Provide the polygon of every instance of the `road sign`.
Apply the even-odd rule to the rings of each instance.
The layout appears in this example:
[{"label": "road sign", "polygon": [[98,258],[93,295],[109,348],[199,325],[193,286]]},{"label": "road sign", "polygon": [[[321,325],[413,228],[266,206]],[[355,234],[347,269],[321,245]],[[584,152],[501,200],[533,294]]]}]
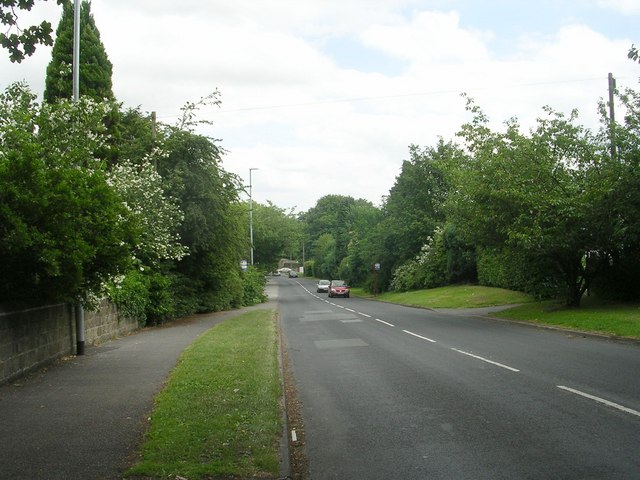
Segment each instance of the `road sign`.
[{"label": "road sign", "polygon": [[244,271],[246,271],[248,266],[248,263],[246,259],[242,259],[240,263],[241,269]]}]

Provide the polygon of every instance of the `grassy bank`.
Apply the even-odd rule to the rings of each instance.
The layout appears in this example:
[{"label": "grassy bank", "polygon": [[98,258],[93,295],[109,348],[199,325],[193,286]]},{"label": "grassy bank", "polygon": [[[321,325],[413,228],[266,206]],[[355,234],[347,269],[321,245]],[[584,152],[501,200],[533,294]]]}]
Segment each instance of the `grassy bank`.
[{"label": "grassy bank", "polygon": [[128,475],[158,478],[174,478],[179,475],[190,479],[218,477],[276,477],[279,469],[278,450],[281,421],[280,411],[281,387],[277,356],[276,313],[270,310],[256,310],[228,320],[218,325],[203,335],[184,351],[165,388],[157,397],[148,432],[142,449],[140,462],[129,470]]},{"label": "grassy bank", "polygon": [[556,326],[580,331],[635,338],[640,338],[640,304],[613,304],[584,301],[582,307],[577,309],[562,307],[553,302],[538,302],[521,306],[494,314],[498,317]]},{"label": "grassy bank", "polygon": [[[426,308],[471,308],[500,305],[518,304],[532,302],[532,298],[522,293],[498,288],[470,285],[450,286],[432,289],[406,292],[388,292],[379,295],[375,298],[382,301]],[[374,296],[365,293],[360,289],[352,289],[353,295],[372,297]]]},{"label": "grassy bank", "polygon": [[[525,294],[502,289],[479,286],[449,286],[433,289],[398,293],[392,292],[379,295],[375,298],[383,301],[426,308],[437,308],[460,309],[502,305],[523,304],[517,307],[499,312],[492,315],[502,318],[556,326],[580,331],[635,338],[640,338],[640,304],[617,304],[605,303],[589,298],[584,299],[580,309],[566,308],[556,302],[538,302]],[[352,289],[352,295],[373,298],[373,296],[358,289]]]}]

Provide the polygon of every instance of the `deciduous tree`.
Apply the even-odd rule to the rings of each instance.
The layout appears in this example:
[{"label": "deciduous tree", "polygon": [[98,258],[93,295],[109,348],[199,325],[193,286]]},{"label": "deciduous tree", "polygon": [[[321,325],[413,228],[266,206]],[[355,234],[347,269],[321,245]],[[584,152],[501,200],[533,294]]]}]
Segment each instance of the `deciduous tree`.
[{"label": "deciduous tree", "polygon": [[473,121],[463,126],[461,134],[470,153],[469,159],[459,171],[455,193],[450,199],[450,206],[454,221],[473,243],[481,247],[496,248],[504,246],[524,252],[531,258],[549,259],[553,261],[566,287],[566,298],[569,305],[578,306],[581,298],[597,273],[597,257],[603,249],[609,225],[599,223],[594,215],[601,205],[601,182],[600,167],[603,163],[603,156],[590,132],[576,124],[577,113],[573,112],[568,118],[547,108],[530,135],[523,135],[515,118],[507,121],[505,133],[490,131],[486,116],[470,101],[468,109],[474,113]]},{"label": "deciduous tree", "polygon": [[[26,56],[31,56],[35,51],[38,44],[51,45],[53,44],[52,34],[53,30],[50,22],[44,21],[37,25],[30,26],[23,29],[19,25],[19,11],[22,10],[30,11],[35,4],[35,0],[0,0],[0,24],[9,28],[6,33],[0,33],[0,44],[3,48],[8,49],[10,60],[15,63],[20,63],[24,60]],[[57,4],[61,4],[64,0],[57,0]]]},{"label": "deciduous tree", "polygon": [[105,165],[92,154],[105,142],[102,120],[105,107],[87,98],[75,103],[62,101],[54,105],[38,105],[33,94],[23,84],[13,84],[0,98],[0,259],[0,299],[4,301],[18,300],[33,303],[49,301],[87,301],[101,290],[106,281],[127,269],[131,256],[131,246],[137,243],[137,234],[131,223],[129,213],[116,193],[108,184]]}]

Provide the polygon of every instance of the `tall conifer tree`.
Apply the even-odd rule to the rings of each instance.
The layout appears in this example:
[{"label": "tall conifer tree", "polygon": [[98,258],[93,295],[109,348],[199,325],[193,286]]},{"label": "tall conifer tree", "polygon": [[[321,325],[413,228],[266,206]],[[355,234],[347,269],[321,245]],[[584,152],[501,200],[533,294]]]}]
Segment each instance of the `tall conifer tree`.
[{"label": "tall conifer tree", "polygon": [[[91,2],[83,1],[81,6],[80,57],[80,95],[88,96],[97,100],[114,99],[112,88],[112,74],[113,66],[109,60],[98,30],[90,10]],[[72,98],[72,80],[74,11],[72,0],[64,0],[62,16],[56,32],[56,38],[52,53],[52,59],[47,68],[47,72],[44,96],[45,101],[51,103],[61,98]]]}]

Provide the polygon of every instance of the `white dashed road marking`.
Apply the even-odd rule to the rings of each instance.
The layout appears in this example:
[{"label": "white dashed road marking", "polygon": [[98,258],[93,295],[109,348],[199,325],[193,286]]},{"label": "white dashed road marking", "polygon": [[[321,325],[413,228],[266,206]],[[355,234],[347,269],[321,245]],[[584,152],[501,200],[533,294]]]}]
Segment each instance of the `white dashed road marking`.
[{"label": "white dashed road marking", "polygon": [[457,348],[452,348],[450,349],[457,352],[471,357],[500,367],[514,372],[519,372],[520,370],[511,367],[491,360],[485,358],[471,353],[456,349]]},{"label": "white dashed road marking", "polygon": [[395,327],[395,325],[377,318],[375,320],[390,327]]},{"label": "white dashed road marking", "polygon": [[635,410],[618,404],[599,397],[595,396],[564,386],[556,386],[558,388],[571,393],[593,400],[600,403],[617,409],[624,412],[640,417],[640,412]]},{"label": "white dashed road marking", "polygon": [[432,343],[436,343],[436,341],[427,337],[425,337],[409,331],[407,330],[403,330],[403,332],[413,336],[427,341]]}]

